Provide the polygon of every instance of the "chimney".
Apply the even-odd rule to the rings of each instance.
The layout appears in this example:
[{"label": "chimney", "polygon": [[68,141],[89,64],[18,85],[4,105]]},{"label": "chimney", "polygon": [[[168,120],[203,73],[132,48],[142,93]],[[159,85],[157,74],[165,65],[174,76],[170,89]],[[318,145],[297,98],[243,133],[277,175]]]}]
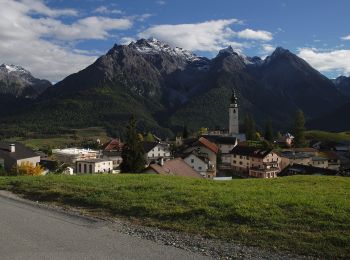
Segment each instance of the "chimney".
[{"label": "chimney", "polygon": [[9,151],[12,153],[16,152],[15,151],[15,144],[10,144],[9,147]]}]

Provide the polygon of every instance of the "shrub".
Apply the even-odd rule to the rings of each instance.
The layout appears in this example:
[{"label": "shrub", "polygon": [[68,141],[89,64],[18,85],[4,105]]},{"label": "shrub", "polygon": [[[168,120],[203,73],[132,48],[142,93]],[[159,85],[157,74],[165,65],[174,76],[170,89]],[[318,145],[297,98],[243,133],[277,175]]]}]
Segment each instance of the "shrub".
[{"label": "shrub", "polygon": [[33,163],[29,162],[23,162],[19,165],[14,166],[11,172],[12,174],[10,175],[20,175],[35,176],[41,176],[44,170],[41,165],[34,165]]}]

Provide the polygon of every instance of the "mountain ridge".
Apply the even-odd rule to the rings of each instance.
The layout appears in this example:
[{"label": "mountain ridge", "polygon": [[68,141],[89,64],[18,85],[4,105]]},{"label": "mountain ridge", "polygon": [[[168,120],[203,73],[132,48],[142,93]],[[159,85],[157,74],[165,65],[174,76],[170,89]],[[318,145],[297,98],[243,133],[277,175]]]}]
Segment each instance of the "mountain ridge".
[{"label": "mountain ridge", "polygon": [[[194,55],[187,51],[153,39],[147,40],[141,39],[128,45],[114,45],[108,52],[86,68],[69,76],[47,89],[28,107],[16,116],[27,122],[35,122],[40,125],[49,122],[53,124],[74,127],[97,125],[105,126],[114,133],[122,131],[122,125],[126,124],[131,112],[139,116],[139,129],[152,132],[165,136],[180,131],[185,124],[192,129],[203,127],[226,127],[228,120],[228,106],[232,88],[238,91],[241,122],[247,112],[255,115],[258,126],[262,127],[267,119],[271,119],[277,129],[288,129],[292,124],[295,110],[303,109],[308,119],[320,117],[346,103],[348,99],[335,88],[333,82],[311,67],[308,63],[289,51],[280,47],[264,60],[257,57],[247,57],[229,47],[219,52],[217,56],[211,59]],[[14,117],[6,119],[11,121]]]}]

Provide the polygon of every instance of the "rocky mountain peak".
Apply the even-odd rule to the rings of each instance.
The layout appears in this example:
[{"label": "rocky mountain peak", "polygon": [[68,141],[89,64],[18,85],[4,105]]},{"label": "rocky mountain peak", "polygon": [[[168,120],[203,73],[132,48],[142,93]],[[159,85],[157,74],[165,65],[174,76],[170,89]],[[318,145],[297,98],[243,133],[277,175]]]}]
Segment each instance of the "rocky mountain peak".
[{"label": "rocky mountain peak", "polygon": [[0,71],[6,73],[11,73],[15,72],[29,74],[31,73],[22,67],[17,65],[9,64],[5,64],[5,63],[0,65]]}]

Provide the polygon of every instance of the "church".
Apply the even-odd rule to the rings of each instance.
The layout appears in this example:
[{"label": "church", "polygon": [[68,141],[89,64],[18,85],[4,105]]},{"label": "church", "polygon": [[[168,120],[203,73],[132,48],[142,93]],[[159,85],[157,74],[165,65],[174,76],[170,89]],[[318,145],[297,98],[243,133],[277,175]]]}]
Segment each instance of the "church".
[{"label": "church", "polygon": [[236,93],[236,92],[233,88],[232,93],[232,95],[230,100],[230,104],[228,110],[229,114],[228,112],[229,117],[228,124],[229,126],[227,130],[220,130],[208,131],[208,135],[221,136],[232,137],[236,138],[238,142],[245,141],[246,139],[245,134],[239,132],[239,112],[238,99]]}]

